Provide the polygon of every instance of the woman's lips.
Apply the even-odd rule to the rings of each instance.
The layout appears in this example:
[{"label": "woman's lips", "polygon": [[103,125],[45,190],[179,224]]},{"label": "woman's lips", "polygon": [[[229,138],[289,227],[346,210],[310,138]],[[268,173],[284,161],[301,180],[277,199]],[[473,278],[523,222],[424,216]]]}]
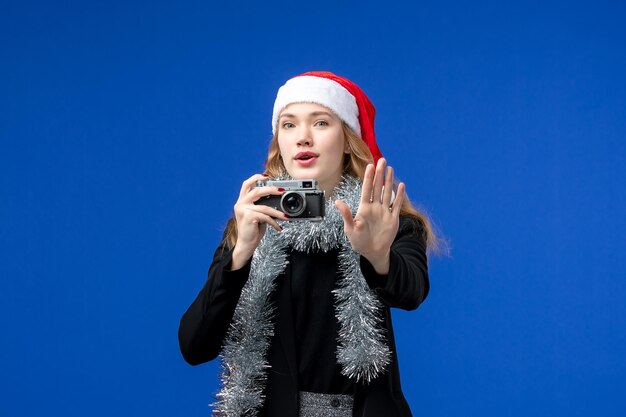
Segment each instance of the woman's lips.
[{"label": "woman's lips", "polygon": [[312,152],[306,152],[301,152],[296,155],[294,159],[299,165],[304,166],[308,166],[314,163],[316,159],[320,156]]},{"label": "woman's lips", "polygon": [[312,164],[316,161],[317,157],[318,156],[312,156],[304,159],[300,158],[301,159],[295,159],[296,163],[297,163],[302,166],[308,166]]}]

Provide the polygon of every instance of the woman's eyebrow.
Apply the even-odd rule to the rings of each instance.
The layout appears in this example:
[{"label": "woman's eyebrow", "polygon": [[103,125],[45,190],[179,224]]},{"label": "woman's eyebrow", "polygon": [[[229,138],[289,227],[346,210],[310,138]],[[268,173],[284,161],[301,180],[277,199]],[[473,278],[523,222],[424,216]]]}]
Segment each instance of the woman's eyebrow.
[{"label": "woman's eyebrow", "polygon": [[[316,111],[309,114],[310,117],[316,117],[322,115],[328,116],[329,117],[333,117],[333,115],[327,112],[323,111]],[[297,116],[293,114],[288,113],[284,113],[280,115],[279,119],[282,118],[296,118]]]},{"label": "woman's eyebrow", "polygon": [[326,115],[327,116],[332,117],[334,116],[329,113],[324,111],[315,111],[317,112],[312,112],[311,115],[314,116]]}]

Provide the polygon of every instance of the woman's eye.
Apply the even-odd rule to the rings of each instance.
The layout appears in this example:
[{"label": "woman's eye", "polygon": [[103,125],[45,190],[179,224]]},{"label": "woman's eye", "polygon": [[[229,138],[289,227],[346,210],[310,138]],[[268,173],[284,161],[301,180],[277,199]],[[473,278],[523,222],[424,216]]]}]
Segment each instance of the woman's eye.
[{"label": "woman's eye", "polygon": [[290,122],[286,122],[283,124],[283,128],[289,129],[294,127],[296,126],[292,123]]},{"label": "woman's eye", "polygon": [[328,123],[325,121],[319,121],[315,123],[317,124],[315,125],[320,126],[328,126]]}]

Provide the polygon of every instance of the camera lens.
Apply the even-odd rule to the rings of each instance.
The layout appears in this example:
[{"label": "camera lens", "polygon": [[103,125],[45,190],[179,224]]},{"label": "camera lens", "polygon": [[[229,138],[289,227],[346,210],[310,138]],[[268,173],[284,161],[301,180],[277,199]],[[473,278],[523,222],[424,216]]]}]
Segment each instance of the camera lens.
[{"label": "camera lens", "polygon": [[284,194],[281,199],[281,205],[282,211],[290,216],[297,216],[303,213],[306,207],[305,197],[301,193],[295,192],[289,192]]}]

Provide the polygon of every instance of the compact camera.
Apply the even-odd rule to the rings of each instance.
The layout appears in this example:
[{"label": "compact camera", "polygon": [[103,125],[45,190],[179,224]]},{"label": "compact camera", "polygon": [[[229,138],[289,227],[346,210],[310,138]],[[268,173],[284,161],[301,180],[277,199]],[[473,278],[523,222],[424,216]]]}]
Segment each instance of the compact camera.
[{"label": "compact camera", "polygon": [[257,181],[257,187],[266,186],[273,186],[286,189],[282,195],[271,195],[263,197],[256,201],[255,204],[260,205],[265,205],[281,211],[289,216],[289,220],[307,220],[318,221],[322,220],[325,214],[325,204],[324,191],[318,188],[316,180],[263,180]]}]

